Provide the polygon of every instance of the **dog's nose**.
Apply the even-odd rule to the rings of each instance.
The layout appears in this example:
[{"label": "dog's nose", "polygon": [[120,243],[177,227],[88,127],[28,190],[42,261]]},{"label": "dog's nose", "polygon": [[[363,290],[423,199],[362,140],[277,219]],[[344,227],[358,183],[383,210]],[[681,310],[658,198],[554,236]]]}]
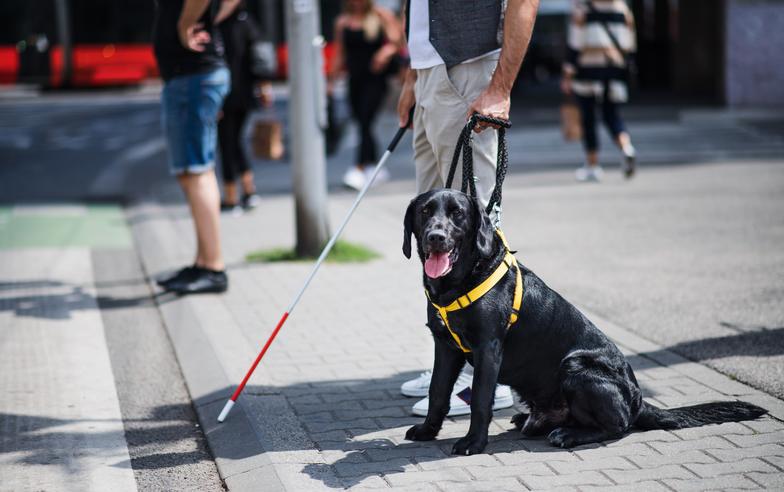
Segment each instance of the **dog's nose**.
[{"label": "dog's nose", "polygon": [[443,247],[446,242],[446,234],[442,231],[433,231],[428,234],[427,238],[428,242],[431,246],[438,247]]}]

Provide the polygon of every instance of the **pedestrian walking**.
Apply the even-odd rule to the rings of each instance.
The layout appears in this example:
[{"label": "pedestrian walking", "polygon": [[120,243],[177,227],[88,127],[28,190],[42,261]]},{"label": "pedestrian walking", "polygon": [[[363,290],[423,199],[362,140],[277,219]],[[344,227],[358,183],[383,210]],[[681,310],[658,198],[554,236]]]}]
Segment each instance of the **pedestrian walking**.
[{"label": "pedestrian walking", "polygon": [[[372,0],[345,0],[343,10],[335,22],[335,57],[330,74],[331,80],[346,71],[348,77],[348,90],[352,116],[359,126],[360,142],[355,165],[349,167],[343,177],[343,183],[348,187],[359,190],[363,187],[374,170],[378,158],[377,145],[371,128],[387,94],[387,76],[399,67],[396,62],[402,36],[402,29],[395,15],[385,8],[375,5]],[[388,171],[382,168],[376,178],[376,184],[388,180]]]},{"label": "pedestrian walking", "polygon": [[568,35],[568,57],[563,67],[562,90],[566,95],[575,94],[580,109],[584,150],[586,155],[584,164],[576,170],[576,180],[581,181],[600,181],[604,172],[599,162],[599,147],[596,128],[595,113],[597,105],[601,106],[602,118],[615,143],[623,154],[621,167],[625,177],[630,178],[634,175],[636,154],[628,131],[620,115],[619,105],[628,101],[628,82],[630,74],[629,56],[636,50],[634,17],[624,0],[574,0]]},{"label": "pedestrian walking", "polygon": [[164,81],[162,96],[162,120],[168,148],[170,172],[175,176],[186,197],[195,226],[197,249],[194,264],[181,269],[172,276],[158,281],[164,289],[182,294],[205,292],[224,292],[228,287],[228,279],[224,269],[220,236],[220,194],[214,170],[217,138],[217,116],[229,88],[230,74],[223,59],[223,47],[217,24],[231,14],[239,0],[157,0],[153,45],[160,73]]},{"label": "pedestrian walking", "polygon": [[[267,106],[271,104],[270,91],[262,90],[261,83],[253,72],[251,56],[253,45],[261,37],[258,28],[246,10],[244,0],[234,12],[220,24],[220,30],[225,47],[225,56],[231,75],[231,88],[223,103],[222,115],[218,123],[218,137],[220,150],[224,197],[221,203],[221,210],[236,214],[257,207],[261,199],[256,192],[253,174],[243,147],[243,131],[249,112],[261,103]],[[242,195],[238,197],[237,180],[242,188]]]},{"label": "pedestrian walking", "polygon": [[[405,31],[410,59],[398,104],[400,126],[413,125],[413,142],[416,173],[417,194],[445,186],[457,138],[472,113],[508,120],[512,88],[530,40],[539,0],[479,0],[472,2],[407,1],[405,8]],[[483,207],[487,206],[495,183],[498,140],[496,131],[486,131],[487,123],[478,123],[473,141],[474,165],[477,195]],[[472,370],[467,364],[457,379],[449,405],[448,416],[470,413]],[[408,396],[427,396],[432,374],[428,371],[401,386],[401,392]],[[507,386],[497,386],[493,409],[506,408],[513,404],[511,392]],[[429,400],[425,398],[414,405],[412,412],[417,415],[427,415]],[[409,109],[415,107],[413,121],[409,121]],[[458,169],[454,182],[460,184],[462,180]],[[496,221],[500,220],[500,210],[494,214]]]}]

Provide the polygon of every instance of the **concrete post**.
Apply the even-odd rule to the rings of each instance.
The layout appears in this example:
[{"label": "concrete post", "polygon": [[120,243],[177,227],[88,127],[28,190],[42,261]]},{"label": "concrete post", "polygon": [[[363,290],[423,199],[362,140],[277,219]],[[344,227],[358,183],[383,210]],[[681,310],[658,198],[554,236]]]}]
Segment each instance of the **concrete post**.
[{"label": "concrete post", "polygon": [[316,256],[329,239],[326,203],[327,199],[325,148],[323,129],[326,119],[325,85],[322,54],[323,39],[320,34],[318,3],[314,0],[285,0],[288,50],[289,107],[290,134],[293,174],[293,184],[296,206],[296,251],[298,255]]}]

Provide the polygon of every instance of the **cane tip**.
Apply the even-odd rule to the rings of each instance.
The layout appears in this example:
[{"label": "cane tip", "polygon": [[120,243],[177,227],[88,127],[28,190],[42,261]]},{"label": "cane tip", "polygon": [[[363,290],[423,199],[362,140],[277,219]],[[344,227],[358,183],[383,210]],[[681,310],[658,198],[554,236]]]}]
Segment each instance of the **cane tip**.
[{"label": "cane tip", "polygon": [[232,400],[228,400],[222,410],[217,419],[219,423],[223,423],[225,419],[231,410],[234,405],[235,402]]}]

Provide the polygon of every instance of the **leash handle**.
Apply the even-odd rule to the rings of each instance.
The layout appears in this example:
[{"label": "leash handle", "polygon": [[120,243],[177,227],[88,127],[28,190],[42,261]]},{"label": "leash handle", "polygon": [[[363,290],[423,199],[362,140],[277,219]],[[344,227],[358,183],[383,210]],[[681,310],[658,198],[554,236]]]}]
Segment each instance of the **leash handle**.
[{"label": "leash handle", "polygon": [[507,120],[486,116],[474,113],[461,131],[452,160],[446,183],[446,188],[451,188],[459,159],[462,154],[462,176],[461,191],[470,195],[477,197],[473,167],[473,154],[471,144],[473,130],[480,121],[498,126],[498,147],[496,177],[496,183],[485,211],[489,214],[496,205],[500,207],[502,196],[502,186],[506,176],[508,167],[508,154],[505,135],[505,130],[511,127],[511,123]]}]

